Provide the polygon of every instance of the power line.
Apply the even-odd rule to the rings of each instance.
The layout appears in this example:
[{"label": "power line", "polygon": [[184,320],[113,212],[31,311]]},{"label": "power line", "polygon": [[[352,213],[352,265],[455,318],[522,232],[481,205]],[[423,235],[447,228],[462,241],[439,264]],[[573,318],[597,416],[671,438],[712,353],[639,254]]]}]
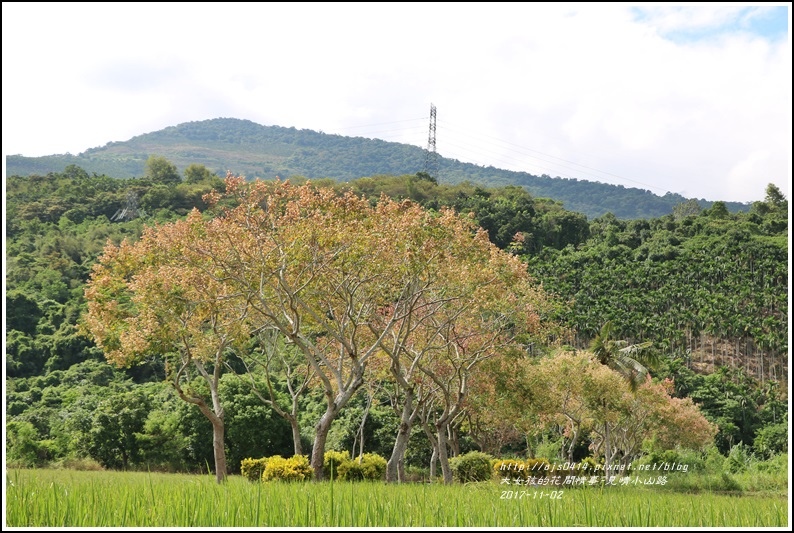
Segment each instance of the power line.
[{"label": "power line", "polygon": [[[480,133],[476,135],[494,140],[527,152],[532,152],[576,166],[591,171],[610,176],[647,187],[667,192],[665,189],[607,171],[604,171],[591,166],[585,165],[536,150],[491,136]],[[507,148],[508,150],[526,155],[535,159],[556,165],[576,171],[583,172],[579,169],[573,168],[569,166],[528,154],[524,154],[520,151]],[[475,137],[470,133],[464,129],[454,126],[453,132]],[[446,124],[452,126],[454,125],[442,120],[442,127]]]},{"label": "power line", "polygon": [[349,126],[344,128],[339,128],[340,132],[341,131],[352,129],[385,125],[394,124],[405,122],[409,122],[421,120],[423,121],[427,119],[427,117],[419,117],[417,118],[400,120],[396,121],[385,122],[366,125],[353,126]]},{"label": "power line", "polygon": [[[467,162],[484,165],[495,166],[501,163],[507,166],[527,166],[527,157],[532,160],[530,166],[557,176],[594,181],[602,177],[591,173],[608,176],[667,193],[665,189],[611,172],[563,158],[479,132],[475,133],[446,121],[437,121],[435,105],[431,104],[430,125],[425,153],[424,171],[436,178],[438,173],[438,153],[436,139],[438,127],[453,134],[471,138],[477,143],[469,146],[452,143],[446,136],[443,143],[445,153],[452,153],[452,157]],[[363,132],[357,136],[370,136],[384,140],[422,146],[420,142],[406,142],[404,133],[408,132],[410,137],[422,130],[416,125],[402,128],[392,128]],[[428,117],[416,118],[346,127],[337,131],[343,131],[421,121],[426,121]],[[479,155],[486,163],[476,163],[476,158],[472,154]],[[463,152],[451,151],[447,147],[456,147]],[[488,150],[487,146],[496,147],[500,151]],[[504,153],[505,150],[520,156],[516,157]],[[531,169],[517,171],[530,172]]]}]

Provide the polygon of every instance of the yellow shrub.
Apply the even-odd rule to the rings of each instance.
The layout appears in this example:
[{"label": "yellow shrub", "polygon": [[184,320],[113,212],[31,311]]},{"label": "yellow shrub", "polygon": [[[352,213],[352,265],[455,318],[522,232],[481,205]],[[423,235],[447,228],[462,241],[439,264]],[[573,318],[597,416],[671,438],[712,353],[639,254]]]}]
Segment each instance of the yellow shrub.
[{"label": "yellow shrub", "polygon": [[324,457],[324,469],[326,477],[332,479],[338,479],[338,467],[345,462],[350,461],[350,453],[347,451],[338,451],[330,450],[325,452]]},{"label": "yellow shrub", "polygon": [[262,477],[264,481],[276,480],[289,481],[304,481],[310,479],[314,473],[306,455],[300,455],[285,459],[278,455],[269,458]]},{"label": "yellow shrub", "polygon": [[252,459],[254,458],[246,458],[241,461],[241,474],[250,481],[257,481],[261,480],[269,458]]}]

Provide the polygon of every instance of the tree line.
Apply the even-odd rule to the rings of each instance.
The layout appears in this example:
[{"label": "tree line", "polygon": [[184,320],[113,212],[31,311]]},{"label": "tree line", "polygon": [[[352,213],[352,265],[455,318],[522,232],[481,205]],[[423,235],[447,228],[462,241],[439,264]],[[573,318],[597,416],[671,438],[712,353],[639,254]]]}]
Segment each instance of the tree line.
[{"label": "tree line", "polygon": [[[143,444],[166,434],[186,440],[183,426],[189,409],[146,410],[147,400],[166,378],[178,397],[204,401],[191,416],[196,427],[204,425],[204,457],[218,458],[218,448],[207,450],[206,441],[213,443],[211,415],[227,409],[214,399],[230,398],[228,387],[233,385],[249,408],[232,409],[230,433],[222,450],[265,439],[263,433],[239,426],[246,410],[270,415],[262,419],[283,438],[271,440],[269,452],[283,453],[285,446],[297,454],[310,445],[318,458],[318,436],[339,444],[361,446],[365,439],[387,457],[394,456],[390,476],[404,478],[399,466],[429,462],[417,449],[433,450],[437,456],[479,448],[495,453],[535,448],[550,439],[576,459],[591,452],[618,461],[641,451],[614,439],[639,417],[635,392],[599,409],[584,393],[597,389],[597,369],[582,359],[585,387],[574,392],[558,389],[559,398],[577,397],[578,406],[571,418],[571,404],[547,404],[539,411],[541,391],[549,398],[553,372],[542,383],[531,380],[558,345],[575,360],[598,332],[592,328],[579,331],[570,317],[564,291],[533,292],[531,279],[543,279],[544,289],[552,283],[536,265],[546,253],[551,259],[582,248],[604,235],[601,221],[588,223],[585,216],[565,212],[558,203],[535,199],[518,188],[486,189],[468,185],[440,186],[420,176],[364,178],[333,189],[314,184],[291,186],[289,193],[281,191],[279,209],[267,205],[276,194],[271,183],[250,187],[232,180],[232,187],[198,165],[191,179],[182,179],[171,166],[155,164],[142,180],[110,180],[68,169],[70,175],[39,176],[38,187],[31,185],[36,179],[10,178],[10,207],[26,215],[10,227],[9,258],[7,304],[13,318],[8,323],[7,371],[11,381],[7,414],[17,426],[8,434],[30,444],[37,456],[53,457],[67,453],[122,457],[108,462],[108,466],[130,466],[153,460],[154,449]],[[119,392],[120,405],[136,404],[141,414],[126,430],[127,445],[118,445],[119,437],[95,435],[95,442],[117,442],[103,447],[98,444],[90,451],[64,442],[71,430],[57,422],[59,407],[77,408],[58,382],[62,373],[102,359],[114,350],[102,345],[102,350],[74,330],[87,308],[82,293],[93,264],[102,252],[101,240],[109,237],[114,247],[129,237],[122,267],[129,268],[142,253],[151,276],[140,278],[129,298],[109,299],[130,304],[130,309],[115,309],[125,319],[146,319],[136,314],[142,304],[133,302],[132,294],[148,294],[149,324],[175,324],[182,335],[178,345],[166,337],[171,327],[141,338],[124,338],[128,346],[157,348],[149,351],[126,350],[126,356],[144,364],[124,370],[127,380],[116,378],[132,390],[148,391],[136,400]],[[773,430],[762,432],[784,420],[785,407],[778,390],[763,390],[748,376],[723,372],[704,377],[690,361],[678,366],[674,347],[653,376],[676,378],[669,387],[642,391],[658,422],[665,412],[685,413],[688,408],[673,401],[688,396],[697,399],[710,421],[719,413],[717,442],[724,447],[762,437],[767,454],[778,448]],[[459,274],[473,255],[483,260],[490,246],[489,256],[504,248],[502,273],[523,276],[538,317],[520,323],[540,327],[522,332],[510,318],[527,312],[519,306],[507,312],[503,298],[472,298],[477,290],[493,289],[509,295],[519,284],[506,278],[502,287],[491,279],[466,286]],[[110,224],[107,212],[95,216],[83,202],[84,216],[71,213],[83,199],[107,193],[115,194],[117,211],[130,188],[136,189],[150,218]],[[281,283],[289,271],[285,258],[300,246],[283,244],[301,242],[304,255],[290,258],[296,264],[303,264],[307,270],[299,273],[314,281],[324,275],[328,286],[305,285],[311,298],[298,307],[299,298]],[[253,300],[253,273],[234,267],[253,263],[241,260],[254,250],[274,281],[271,292],[257,296],[264,301],[249,309],[240,302]],[[771,199],[754,207],[755,222],[765,229],[770,240],[780,233],[779,208]],[[733,412],[706,391],[715,384],[724,388],[739,381],[735,400],[744,407]],[[285,217],[281,225],[269,225],[257,218],[261,233],[241,240],[255,210]],[[418,242],[437,243],[448,262],[423,263],[416,257]],[[272,314],[265,313],[265,302],[292,302],[307,315],[286,313],[280,328]],[[215,253],[214,265],[235,281],[235,291],[214,284],[206,258]],[[460,257],[453,253],[456,235],[472,237],[469,252]],[[417,286],[423,271],[441,275],[433,289]],[[382,281],[390,277],[377,267],[402,272],[401,285],[390,286]],[[623,331],[625,321],[605,313],[602,319],[613,319],[626,339],[645,340]],[[260,242],[265,234],[274,242],[277,233],[281,245],[266,250]],[[170,464],[184,468],[191,460],[181,447],[182,459],[170,458]],[[116,396],[112,386],[92,387],[95,394]],[[441,214],[445,204],[472,218]],[[648,425],[635,430],[640,442],[652,431]],[[474,262],[465,272],[489,273],[485,267]],[[413,251],[400,235],[415,233]],[[400,201],[377,200],[385,189]],[[306,326],[305,331],[290,329],[290,318]],[[441,286],[454,286],[458,295],[442,294]],[[698,235],[715,229],[704,223],[693,234]],[[52,380],[33,383],[37,374],[52,375]],[[700,213],[680,220],[716,219]],[[415,218],[405,227],[399,223],[408,212]],[[499,307],[474,310],[474,301]],[[515,266],[518,256],[530,265],[529,276],[525,266]],[[334,427],[345,427],[345,437],[334,436]],[[190,203],[200,210],[185,219]],[[89,425],[113,426],[107,418]],[[478,233],[475,225],[466,226],[471,220],[487,229]],[[362,259],[376,252],[377,264]],[[227,321],[230,316],[241,318],[237,327]],[[192,252],[173,243],[192,243]],[[755,275],[765,279],[765,270],[759,265]],[[118,189],[100,190],[111,183],[118,183]],[[703,424],[704,440],[713,429]],[[504,392],[523,389],[522,397]],[[445,479],[449,469],[439,457]],[[297,207],[287,209],[289,194]],[[159,230],[149,229],[152,221],[159,221]],[[382,304],[365,309],[367,300]],[[313,305],[326,313],[307,312]],[[433,226],[443,219],[452,226]],[[358,272],[360,279],[351,279],[349,271]],[[499,405],[498,412],[481,407]],[[216,244],[204,232],[212,230]],[[614,422],[616,413],[624,413],[619,422]],[[27,212],[29,202],[40,204]],[[492,418],[506,412],[501,422]],[[183,262],[193,256],[189,269]],[[81,195],[71,191],[79,184]],[[393,246],[403,245],[398,255]],[[667,427],[676,427],[669,417]],[[360,331],[365,322],[369,332]]]},{"label": "tree line", "polygon": [[[417,146],[361,137],[348,137],[303,129],[260,125],[248,120],[220,118],[185,123],[135,137],[123,142],[111,142],[76,155],[67,154],[38,157],[7,156],[7,175],[47,174],[71,166],[79,166],[91,172],[124,178],[145,176],[147,160],[153,152],[173,161],[180,170],[198,163],[223,176],[228,169],[256,178],[267,180],[301,175],[314,180],[328,178],[340,183],[378,174],[413,175],[423,167],[427,152]],[[536,197],[551,198],[563,204],[568,211],[580,212],[593,219],[610,212],[621,219],[655,218],[670,213],[674,207],[688,199],[674,192],[659,196],[648,190],[591,181],[532,174],[482,166],[439,156],[438,180],[446,185],[467,182],[491,188],[513,185],[524,188]],[[748,211],[750,203],[726,202],[729,212]],[[713,201],[695,200],[702,208],[711,208]]]}]

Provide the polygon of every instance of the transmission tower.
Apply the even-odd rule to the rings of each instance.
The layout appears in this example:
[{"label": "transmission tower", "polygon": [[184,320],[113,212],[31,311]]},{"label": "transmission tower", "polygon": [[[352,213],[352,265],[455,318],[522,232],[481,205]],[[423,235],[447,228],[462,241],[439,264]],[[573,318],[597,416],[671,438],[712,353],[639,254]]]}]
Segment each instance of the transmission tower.
[{"label": "transmission tower", "polygon": [[424,166],[424,172],[437,181],[438,175],[438,155],[436,149],[436,107],[431,102],[430,113],[430,120],[428,142]]},{"label": "transmission tower", "polygon": [[126,205],[124,208],[117,210],[115,214],[111,217],[111,221],[129,221],[134,219],[137,217],[144,217],[145,213],[143,210],[138,208],[138,200],[137,193],[133,191],[128,191],[126,198]]}]

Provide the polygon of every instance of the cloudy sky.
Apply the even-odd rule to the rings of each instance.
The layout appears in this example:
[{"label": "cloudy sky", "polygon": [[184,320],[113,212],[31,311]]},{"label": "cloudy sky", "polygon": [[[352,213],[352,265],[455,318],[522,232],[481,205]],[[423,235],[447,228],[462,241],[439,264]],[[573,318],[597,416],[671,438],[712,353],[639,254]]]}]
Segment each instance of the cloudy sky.
[{"label": "cloudy sky", "polygon": [[662,195],[669,191],[707,200],[746,201],[762,200],[767,183],[775,183],[787,197],[791,196],[792,69],[789,4],[723,5],[625,4],[418,3],[53,4],[3,2],[3,175],[6,155],[72,154],[185,122],[221,117],[243,118],[265,125],[285,126],[427,146],[431,102],[437,109],[436,149],[442,156],[495,167],[637,187]]}]

